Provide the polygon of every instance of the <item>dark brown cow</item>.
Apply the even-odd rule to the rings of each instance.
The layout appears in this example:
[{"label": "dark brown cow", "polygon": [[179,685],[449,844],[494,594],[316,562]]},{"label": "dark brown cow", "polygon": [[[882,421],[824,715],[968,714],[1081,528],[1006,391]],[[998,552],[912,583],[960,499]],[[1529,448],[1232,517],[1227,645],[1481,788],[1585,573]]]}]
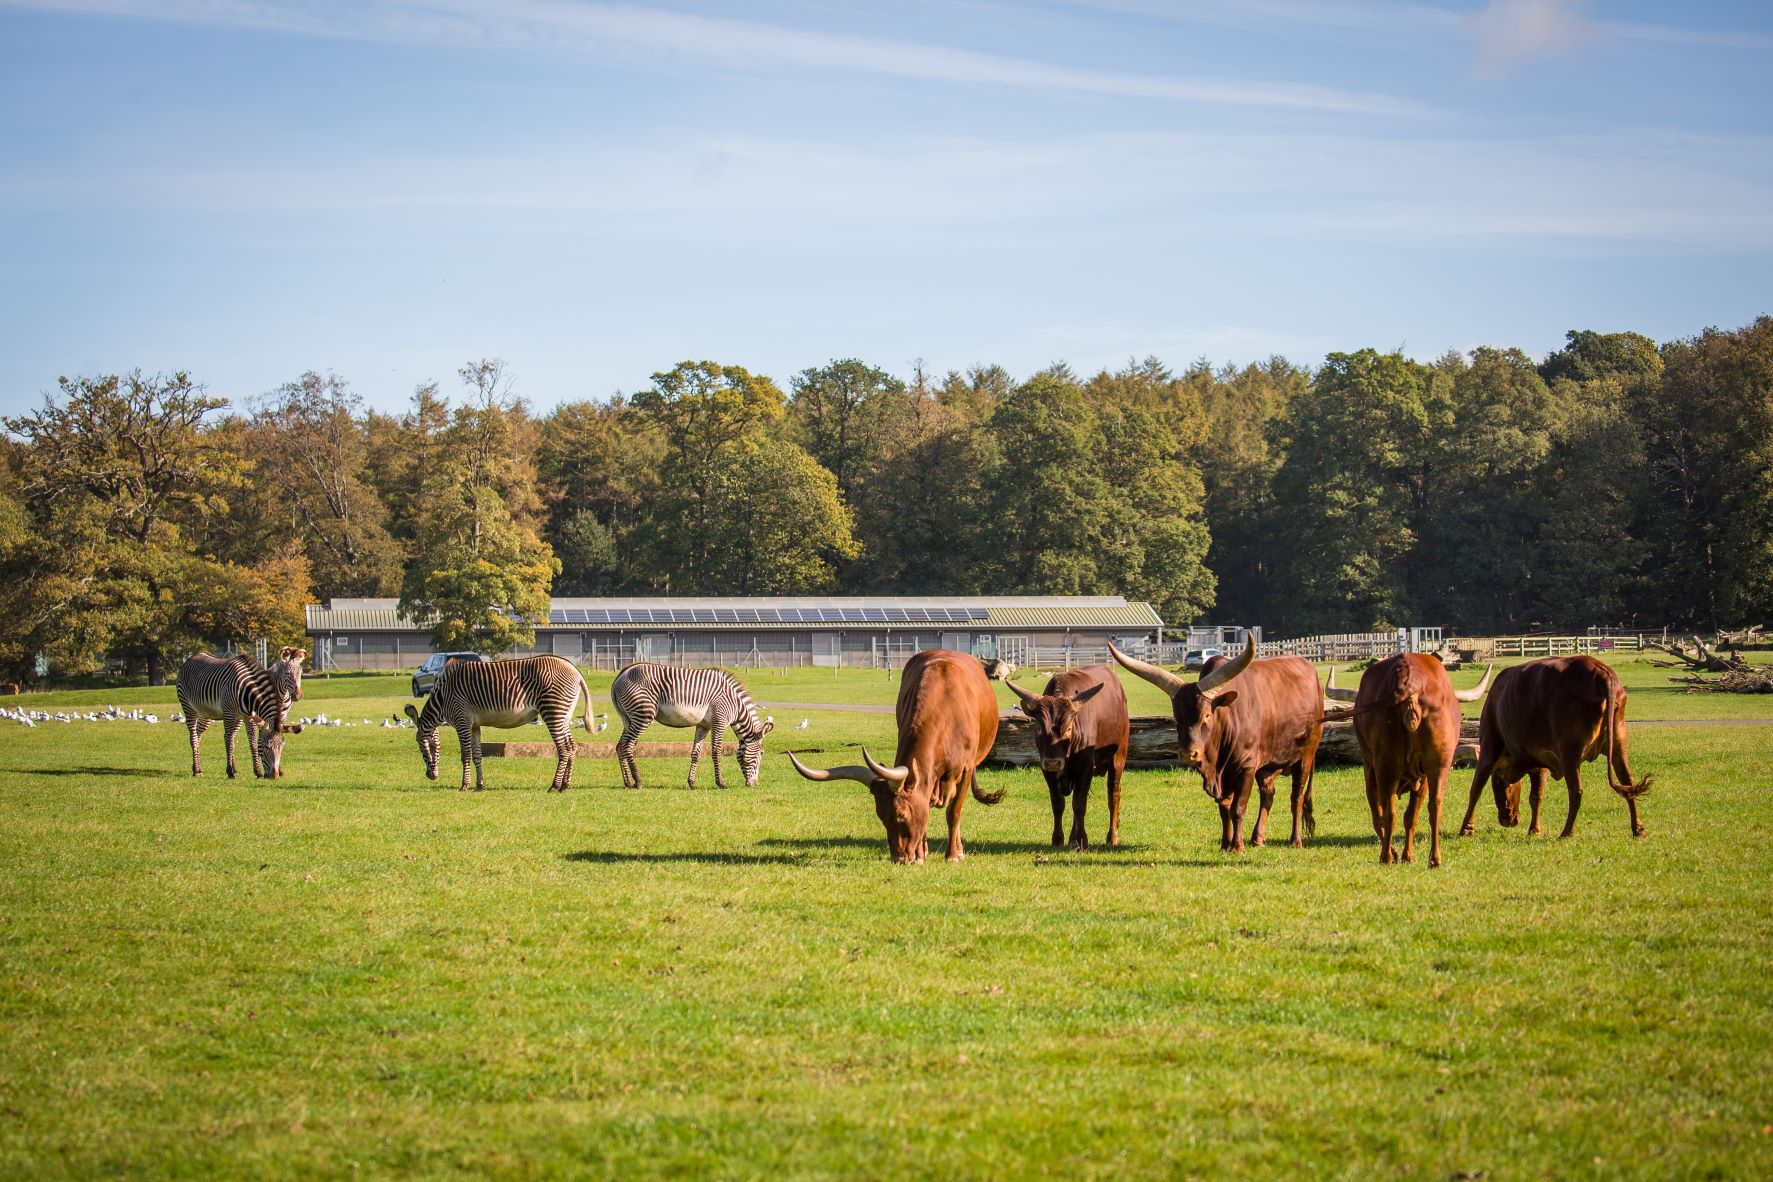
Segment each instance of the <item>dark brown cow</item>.
[{"label": "dark brown cow", "polygon": [[998,704],[980,661],[971,655],[945,650],[925,650],[914,655],[904,667],[896,709],[899,737],[894,767],[882,766],[862,750],[865,766],[845,766],[822,771],[808,768],[790,753],[790,759],[801,776],[818,781],[846,779],[868,784],[874,795],[877,813],[886,829],[890,854],[895,862],[924,862],[928,854],[927,828],[931,807],[947,807],[949,837],[946,858],[952,862],[965,856],[960,834],[960,813],[968,790],[984,805],[998,804],[1004,793],[988,794],[979,791],[976,770],[994,745],[998,723]]},{"label": "dark brown cow", "polygon": [[1385,658],[1369,667],[1360,680],[1354,707],[1354,728],[1362,750],[1367,795],[1382,864],[1394,863],[1395,797],[1408,791],[1410,798],[1404,817],[1403,862],[1413,861],[1414,830],[1423,796],[1429,800],[1430,867],[1441,865],[1439,825],[1445,790],[1461,735],[1461,701],[1476,701],[1488,688],[1493,669],[1473,691],[1456,692],[1440,660],[1428,654],[1406,653]]},{"label": "dark brown cow", "polygon": [[1094,776],[1106,775],[1110,814],[1107,844],[1118,846],[1121,783],[1129,748],[1129,718],[1124,690],[1114,672],[1106,666],[1093,666],[1054,674],[1039,696],[1010,681],[1008,686],[1020,700],[1020,710],[1034,722],[1036,747],[1049,790],[1053,813],[1052,846],[1064,845],[1062,830],[1065,796],[1072,797],[1073,821],[1069,839],[1074,849],[1088,848],[1085,820],[1088,795]]},{"label": "dark brown cow", "polygon": [[1486,777],[1492,782],[1500,823],[1507,828],[1519,825],[1521,777],[1530,778],[1531,835],[1539,834],[1541,801],[1547,773],[1565,781],[1570,801],[1562,838],[1572,835],[1581,801],[1580,764],[1604,755],[1609,786],[1626,800],[1633,836],[1644,836],[1636,798],[1649,789],[1652,777],[1634,783],[1627,762],[1626,691],[1611,667],[1589,655],[1535,660],[1506,669],[1499,675],[1484,708],[1480,724],[1479,757],[1461,835],[1473,834],[1476,811]]},{"label": "dark brown cow", "polygon": [[1181,761],[1200,770],[1205,792],[1220,805],[1223,850],[1244,851],[1242,825],[1253,784],[1260,787],[1260,806],[1251,844],[1263,846],[1277,775],[1284,771],[1292,774],[1292,847],[1303,847],[1302,836],[1316,833],[1311,800],[1311,781],[1322,730],[1323,699],[1313,666],[1302,658],[1287,656],[1256,660],[1253,638],[1235,661],[1217,657],[1204,668],[1198,682],[1188,683],[1162,667],[1135,660],[1110,645],[1110,654],[1121,665],[1171,696]]}]

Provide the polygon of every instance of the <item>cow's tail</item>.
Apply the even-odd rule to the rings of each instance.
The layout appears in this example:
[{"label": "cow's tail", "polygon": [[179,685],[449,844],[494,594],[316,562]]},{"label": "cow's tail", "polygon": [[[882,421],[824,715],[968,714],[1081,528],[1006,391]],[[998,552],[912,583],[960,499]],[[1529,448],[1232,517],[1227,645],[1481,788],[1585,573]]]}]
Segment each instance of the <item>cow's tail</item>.
[{"label": "cow's tail", "polygon": [[1303,835],[1308,838],[1315,838],[1316,830],[1313,808],[1313,784],[1315,773],[1315,760],[1313,766],[1306,776],[1303,791],[1302,816]]},{"label": "cow's tail", "polygon": [[1605,698],[1603,718],[1606,740],[1606,763],[1608,783],[1613,790],[1626,799],[1635,799],[1648,791],[1652,785],[1653,777],[1647,775],[1634,784],[1627,778],[1622,782],[1616,775],[1615,767],[1616,733],[1618,720],[1616,712],[1616,696],[1610,679],[1602,679]]},{"label": "cow's tail", "polygon": [[988,793],[982,792],[978,784],[976,767],[970,774],[970,790],[973,798],[983,805],[994,805],[1000,803],[1006,795],[1007,788],[1001,789],[994,793]]}]

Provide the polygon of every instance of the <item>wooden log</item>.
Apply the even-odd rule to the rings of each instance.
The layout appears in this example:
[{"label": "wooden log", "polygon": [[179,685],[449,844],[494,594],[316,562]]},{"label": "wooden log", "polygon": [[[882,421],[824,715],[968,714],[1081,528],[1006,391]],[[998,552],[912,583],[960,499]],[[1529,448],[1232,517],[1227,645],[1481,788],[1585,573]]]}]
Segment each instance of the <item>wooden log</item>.
[{"label": "wooden log", "polygon": [[[1172,716],[1133,716],[1130,721],[1128,768],[1140,769],[1171,769],[1183,767],[1177,758],[1175,725]],[[1018,712],[1001,716],[997,739],[985,762],[993,767],[1022,767],[1038,765],[1033,722]],[[1351,720],[1325,724],[1319,750],[1320,765],[1358,765],[1363,761]],[[1466,719],[1463,724],[1456,762],[1468,764],[1476,759],[1478,720]]]},{"label": "wooden log", "polygon": [[[552,742],[525,741],[521,742],[482,742],[483,757],[554,758],[557,753]],[[636,758],[650,758],[689,757],[692,745],[688,742],[642,742],[636,743]],[[589,742],[575,739],[575,757],[615,758],[615,744],[610,742]],[[737,755],[737,745],[729,741],[721,743],[721,755],[725,757]]]}]

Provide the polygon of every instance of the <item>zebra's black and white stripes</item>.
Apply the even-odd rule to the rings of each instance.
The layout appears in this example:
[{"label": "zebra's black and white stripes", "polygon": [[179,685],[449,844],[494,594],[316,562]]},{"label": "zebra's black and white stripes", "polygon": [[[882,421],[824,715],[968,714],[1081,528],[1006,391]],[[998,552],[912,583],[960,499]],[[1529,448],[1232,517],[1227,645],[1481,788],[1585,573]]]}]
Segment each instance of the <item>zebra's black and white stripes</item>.
[{"label": "zebra's black and white stripes", "polygon": [[725,788],[721,775],[720,740],[730,725],[739,737],[739,758],[746,785],[754,787],[758,781],[763,739],[774,725],[759,718],[756,704],[740,682],[723,670],[679,667],[642,662],[627,666],[615,678],[610,695],[625,727],[615,748],[625,786],[638,789],[642,785],[634,753],[639,737],[655,720],[672,727],[695,727],[688,782],[693,789],[703,736],[711,734],[716,785]]},{"label": "zebra's black and white stripes", "polygon": [[237,776],[234,748],[235,732],[245,723],[255,776],[270,778],[280,777],[286,698],[272,673],[246,657],[221,658],[205,653],[192,656],[182,664],[177,680],[177,697],[190,734],[193,776],[201,774],[199,739],[211,721],[223,722],[228,777]]},{"label": "zebra's black and white stripes", "polygon": [[461,789],[468,788],[468,767],[472,759],[475,789],[484,789],[480,727],[513,728],[541,719],[549,731],[557,751],[557,767],[550,791],[564,791],[570,784],[574,755],[571,725],[573,710],[582,692],[585,703],[585,728],[590,731],[590,694],[580,670],[564,658],[546,654],[527,658],[452,662],[437,680],[421,712],[409,704],[405,711],[417,726],[417,739],[429,779],[438,779],[439,728],[447,722],[458,734],[463,761]]}]

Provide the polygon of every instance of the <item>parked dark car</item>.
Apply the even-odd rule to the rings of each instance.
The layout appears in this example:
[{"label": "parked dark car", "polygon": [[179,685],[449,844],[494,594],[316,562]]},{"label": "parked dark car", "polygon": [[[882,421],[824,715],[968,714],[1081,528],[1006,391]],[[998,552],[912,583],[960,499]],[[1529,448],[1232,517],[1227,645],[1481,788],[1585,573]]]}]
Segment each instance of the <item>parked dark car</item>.
[{"label": "parked dark car", "polygon": [[424,697],[429,693],[448,664],[454,661],[482,661],[487,659],[477,652],[442,652],[431,655],[419,668],[412,678],[411,685],[412,697]]}]

